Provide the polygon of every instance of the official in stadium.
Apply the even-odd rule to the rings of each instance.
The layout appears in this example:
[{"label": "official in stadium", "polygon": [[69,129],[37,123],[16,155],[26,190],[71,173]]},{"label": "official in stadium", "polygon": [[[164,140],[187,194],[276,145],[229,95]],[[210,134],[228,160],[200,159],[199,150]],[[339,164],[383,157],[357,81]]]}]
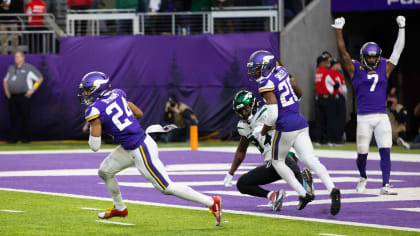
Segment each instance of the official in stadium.
[{"label": "official in stadium", "polygon": [[[22,143],[29,143],[31,135],[30,128],[30,102],[33,95],[42,83],[43,78],[40,72],[32,65],[28,63],[25,63],[25,56],[23,52],[17,51],[14,56],[15,64],[8,67],[8,71],[3,81],[4,92],[8,100],[8,108],[11,126],[11,129],[9,143],[16,143],[20,137]],[[22,132],[18,132],[20,128]]]}]

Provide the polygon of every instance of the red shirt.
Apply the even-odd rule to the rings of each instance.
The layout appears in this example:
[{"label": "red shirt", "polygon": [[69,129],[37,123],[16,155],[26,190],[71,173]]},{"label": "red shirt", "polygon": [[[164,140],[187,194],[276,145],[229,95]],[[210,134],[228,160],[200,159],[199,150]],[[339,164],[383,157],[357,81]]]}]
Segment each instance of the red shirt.
[{"label": "red shirt", "polygon": [[341,73],[336,70],[330,70],[330,74],[334,81],[334,82],[338,82],[340,84],[340,88],[335,90],[334,90],[333,94],[335,95],[336,94],[342,94],[342,91],[339,89],[343,86],[346,86],[345,82],[344,77]]},{"label": "red shirt", "polygon": [[67,0],[68,9],[69,8],[71,8],[73,6],[84,6],[88,5],[91,9],[92,8],[93,2],[93,0]]},{"label": "red shirt", "polygon": [[[28,14],[45,14],[46,12],[46,3],[41,0],[32,0],[26,4],[25,13]],[[28,17],[28,25],[37,26],[44,25],[44,16],[32,16]]]},{"label": "red shirt", "polygon": [[333,85],[334,87],[334,81],[330,74],[330,70],[328,68],[321,66],[319,66],[315,76],[315,81],[316,93],[319,94],[332,94],[334,90]]}]

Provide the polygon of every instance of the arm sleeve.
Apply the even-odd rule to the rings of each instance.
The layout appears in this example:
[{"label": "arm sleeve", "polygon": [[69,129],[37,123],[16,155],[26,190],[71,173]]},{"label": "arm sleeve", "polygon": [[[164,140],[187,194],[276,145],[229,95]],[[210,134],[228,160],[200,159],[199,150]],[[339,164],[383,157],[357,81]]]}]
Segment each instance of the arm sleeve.
[{"label": "arm sleeve", "polygon": [[10,74],[11,73],[7,72],[5,78],[4,76],[4,81],[8,81],[10,78]]},{"label": "arm sleeve", "polygon": [[90,135],[89,138],[89,142],[88,142],[91,149],[92,150],[95,152],[96,152],[100,149],[101,143],[101,137],[95,137]]},{"label": "arm sleeve", "polygon": [[40,78],[43,77],[39,70],[35,67],[32,65],[30,65],[30,69],[32,73],[33,72],[37,77],[38,80]]},{"label": "arm sleeve", "polygon": [[405,30],[404,28],[400,28],[398,32],[398,35],[397,40],[394,45],[393,51],[390,57],[389,62],[393,64],[393,65],[397,65],[401,54],[405,44]]},{"label": "arm sleeve", "polygon": [[328,74],[329,75],[326,75],[325,81],[325,85],[327,89],[329,92],[329,94],[332,94],[334,91],[334,85],[335,83],[332,77]]},{"label": "arm sleeve", "polygon": [[278,105],[276,104],[268,104],[267,107],[267,116],[265,121],[265,125],[270,126],[274,126],[277,120],[278,116]]}]

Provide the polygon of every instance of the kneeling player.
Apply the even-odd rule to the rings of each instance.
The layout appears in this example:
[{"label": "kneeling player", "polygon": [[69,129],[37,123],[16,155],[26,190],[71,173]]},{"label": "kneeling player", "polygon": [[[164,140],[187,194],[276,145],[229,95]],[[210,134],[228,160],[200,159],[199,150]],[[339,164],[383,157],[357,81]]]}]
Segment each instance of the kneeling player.
[{"label": "kneeling player", "polygon": [[[235,172],[244,159],[246,154],[249,143],[254,144],[264,156],[267,163],[256,168],[241,176],[237,183],[237,188],[241,193],[259,197],[267,198],[271,201],[273,211],[281,210],[283,198],[285,197],[285,190],[275,191],[269,191],[264,189],[259,186],[271,183],[281,179],[274,168],[270,165],[271,155],[271,135],[266,135],[264,141],[260,134],[267,115],[267,110],[265,106],[261,107],[258,111],[255,98],[251,91],[242,90],[237,93],[233,101],[233,109],[240,118],[237,128],[238,132],[241,136],[230,171],[227,174],[224,180],[224,184],[227,188],[232,186],[231,182]],[[306,168],[301,173],[293,153],[289,152],[286,163],[292,170],[297,178],[303,186],[307,188],[307,191],[313,193],[313,179],[310,171]]]}]

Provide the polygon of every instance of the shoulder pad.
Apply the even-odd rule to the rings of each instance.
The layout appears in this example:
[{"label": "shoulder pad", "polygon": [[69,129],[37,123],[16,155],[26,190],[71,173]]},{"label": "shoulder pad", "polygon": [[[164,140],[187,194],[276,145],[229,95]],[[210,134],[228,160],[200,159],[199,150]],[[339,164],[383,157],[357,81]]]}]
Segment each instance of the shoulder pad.
[{"label": "shoulder pad", "polygon": [[86,121],[91,121],[99,117],[100,113],[100,112],[97,108],[93,106],[89,106],[86,110],[85,113],[85,117]]}]

